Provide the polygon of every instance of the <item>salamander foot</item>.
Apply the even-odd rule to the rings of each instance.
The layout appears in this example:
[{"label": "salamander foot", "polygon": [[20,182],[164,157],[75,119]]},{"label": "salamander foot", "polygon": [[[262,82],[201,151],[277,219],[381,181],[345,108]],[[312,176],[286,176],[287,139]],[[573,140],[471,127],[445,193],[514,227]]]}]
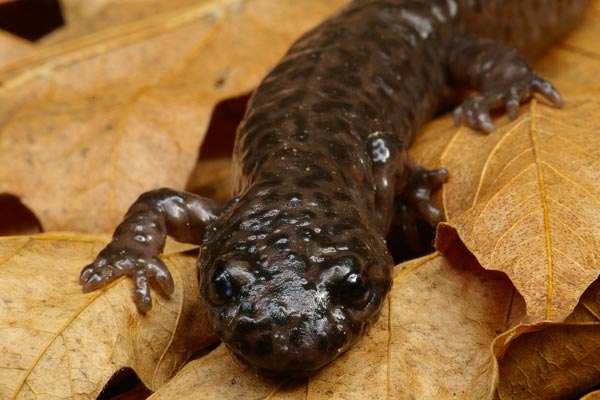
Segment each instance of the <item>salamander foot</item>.
[{"label": "salamander foot", "polygon": [[411,182],[401,198],[397,199],[396,211],[388,239],[388,242],[393,249],[394,258],[398,262],[423,255],[433,250],[431,246],[433,231],[427,225],[433,228],[443,219],[442,211],[431,202],[431,193],[448,180],[448,171],[444,168],[429,170],[422,167],[417,167],[412,169]]},{"label": "salamander foot", "polygon": [[478,94],[468,98],[459,106],[454,110],[453,115],[456,126],[464,123],[473,129],[482,131],[489,133],[495,130],[495,126],[490,119],[490,110],[503,106],[505,107],[511,121],[517,118],[520,104],[521,103],[531,97],[532,93],[536,92],[540,94],[557,107],[561,107],[563,103],[561,96],[551,83],[538,76],[533,70],[526,77],[507,85],[503,83],[493,86],[482,91]]},{"label": "salamander foot", "polygon": [[130,243],[120,247],[118,242],[113,241],[101,252],[93,263],[83,268],[79,280],[84,292],[89,292],[105,285],[123,275],[133,276],[135,286],[134,297],[137,308],[142,312],[148,312],[152,307],[152,299],[150,294],[149,279],[153,279],[161,288],[165,294],[171,294],[174,289],[173,280],[165,264],[157,255],[145,248],[134,248]]},{"label": "salamander foot", "polygon": [[484,38],[466,35],[455,37],[452,42],[448,58],[450,74],[456,85],[477,91],[477,95],[467,98],[454,112],[454,119],[457,124],[465,123],[471,128],[489,133],[496,129],[490,119],[490,110],[503,106],[505,107],[511,120],[515,119],[518,115],[519,104],[531,97],[532,93],[536,92],[540,94],[557,107],[561,107],[563,103],[562,98],[554,87],[547,81],[540,77],[516,48],[507,47],[500,43]]},{"label": "salamander foot", "polygon": [[444,168],[439,168],[430,170],[417,166],[413,173],[413,181],[412,186],[409,190],[407,196],[407,205],[417,211],[421,218],[428,222],[430,225],[435,226],[441,221],[443,216],[441,210],[431,203],[431,192],[435,190],[448,179],[448,170]]}]

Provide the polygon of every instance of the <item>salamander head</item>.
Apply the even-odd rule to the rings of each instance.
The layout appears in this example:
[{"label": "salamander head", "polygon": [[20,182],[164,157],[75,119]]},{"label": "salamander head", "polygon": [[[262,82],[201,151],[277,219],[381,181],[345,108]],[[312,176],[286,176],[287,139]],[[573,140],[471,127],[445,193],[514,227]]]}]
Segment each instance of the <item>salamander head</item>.
[{"label": "salamander head", "polygon": [[360,221],[356,213],[343,213],[344,217],[333,215],[326,209],[286,209],[282,207],[259,211],[251,205],[243,206],[243,199],[224,214],[207,235],[198,270],[201,289],[211,321],[219,337],[240,360],[265,374],[274,375],[307,376],[331,361],[350,347],[376,319],[391,284],[391,263],[383,238]]}]

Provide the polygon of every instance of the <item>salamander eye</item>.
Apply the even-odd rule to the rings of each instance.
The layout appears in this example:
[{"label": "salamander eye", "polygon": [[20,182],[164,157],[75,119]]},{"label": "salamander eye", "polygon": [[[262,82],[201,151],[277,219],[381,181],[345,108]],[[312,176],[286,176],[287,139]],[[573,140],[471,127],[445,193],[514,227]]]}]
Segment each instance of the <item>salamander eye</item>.
[{"label": "salamander eye", "polygon": [[367,281],[367,277],[361,273],[361,263],[357,258],[352,255],[347,255],[330,261],[326,270],[321,277],[322,281],[325,282],[330,289],[332,294],[335,294],[344,303],[350,306],[359,308],[365,305],[369,300],[371,296],[371,292]]},{"label": "salamander eye", "polygon": [[208,290],[208,297],[211,303],[215,305],[224,305],[229,299],[233,298],[235,289],[230,275],[224,265],[221,263],[214,273],[211,279]]},{"label": "salamander eye", "polygon": [[360,272],[352,272],[346,276],[344,280],[341,283],[341,296],[350,303],[356,306],[364,305],[368,301],[369,295],[369,289],[366,280]]},{"label": "salamander eye", "polygon": [[245,260],[238,257],[229,257],[226,259],[220,259],[216,261],[215,268],[205,290],[209,301],[215,306],[219,306],[223,305],[231,299],[238,296],[242,292],[245,285],[252,285],[255,279],[250,269],[250,264]]}]

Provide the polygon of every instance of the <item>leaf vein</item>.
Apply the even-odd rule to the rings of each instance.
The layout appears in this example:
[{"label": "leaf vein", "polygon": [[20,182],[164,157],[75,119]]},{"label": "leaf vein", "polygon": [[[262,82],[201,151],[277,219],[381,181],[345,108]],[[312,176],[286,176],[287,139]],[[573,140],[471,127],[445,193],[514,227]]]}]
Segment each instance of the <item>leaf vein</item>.
[{"label": "leaf vein", "polygon": [[537,101],[533,99],[530,106],[531,111],[530,126],[529,132],[537,171],[538,183],[540,191],[540,199],[543,210],[544,229],[546,241],[547,265],[547,274],[548,278],[546,306],[546,319],[550,319],[550,314],[553,295],[553,266],[549,214],[548,209],[547,196],[540,152],[537,135],[538,135],[536,125]]}]

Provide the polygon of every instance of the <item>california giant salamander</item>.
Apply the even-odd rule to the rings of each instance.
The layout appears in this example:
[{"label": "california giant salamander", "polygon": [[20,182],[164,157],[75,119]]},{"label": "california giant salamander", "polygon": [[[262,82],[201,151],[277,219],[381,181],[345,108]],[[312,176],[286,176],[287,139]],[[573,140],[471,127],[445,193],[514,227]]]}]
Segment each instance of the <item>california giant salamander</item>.
[{"label": "california giant salamander", "polygon": [[411,0],[358,0],[301,37],[255,91],[237,136],[234,152],[235,196],[224,208],[209,199],[164,188],[143,194],[131,207],[110,242],[93,263],[83,269],[80,279],[85,291],[93,290],[126,273],[135,280],[135,301],[142,313],[152,308],[148,280],[153,278],[167,294],[173,291],[173,280],[159,256],[168,234],[181,241],[203,244],[197,268],[201,292],[216,333],[239,359],[266,374],[308,375],[346,351],[375,320],[391,287],[392,260],[383,239],[393,223],[410,230],[416,216],[436,225],[442,214],[429,201],[429,193],[447,179],[446,169],[426,170],[413,164],[406,150],[416,133],[436,113],[445,94],[457,86],[478,91],[455,110],[455,120],[484,131],[493,131],[489,109],[504,105],[512,119],[517,116],[519,103],[536,91],[560,107],[562,99],[552,86],[531,69],[526,60],[538,55],[577,23],[586,2],[582,0]]}]

